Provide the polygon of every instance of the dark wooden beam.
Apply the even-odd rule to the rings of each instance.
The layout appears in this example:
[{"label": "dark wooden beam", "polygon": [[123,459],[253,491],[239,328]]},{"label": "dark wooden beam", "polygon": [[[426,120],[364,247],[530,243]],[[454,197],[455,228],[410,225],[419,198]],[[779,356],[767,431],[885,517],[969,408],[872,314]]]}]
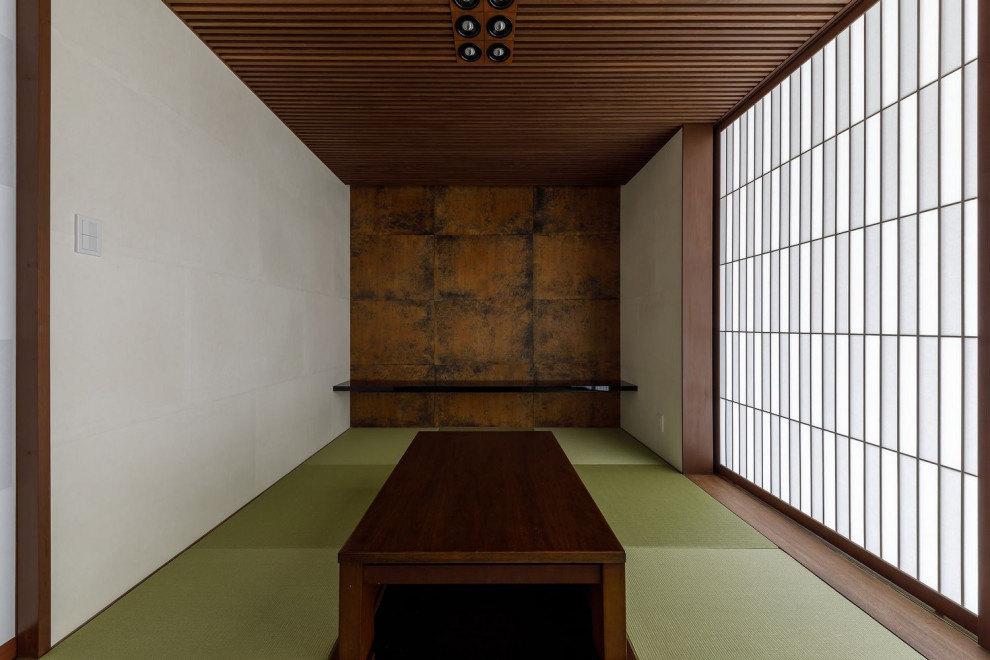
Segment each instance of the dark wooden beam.
[{"label": "dark wooden beam", "polygon": [[714,260],[713,216],[714,204],[714,127],[710,124],[688,124],[683,127],[682,162],[682,447],[682,468],[685,474],[711,474],[714,469],[714,411],[713,366],[715,346],[713,334]]},{"label": "dark wooden beam", "polygon": [[978,633],[981,646],[990,649],[990,5],[980,2],[979,12],[978,91],[977,145],[978,163],[978,261],[979,265],[978,372],[979,411],[978,416],[978,465],[980,477],[978,482],[979,542],[979,599],[981,612]]},{"label": "dark wooden beam", "polygon": [[21,657],[40,657],[50,648],[50,453],[49,328],[50,192],[50,100],[51,0],[17,0],[16,11],[17,142],[16,153],[17,182],[16,197],[16,522],[16,614],[17,648]]}]

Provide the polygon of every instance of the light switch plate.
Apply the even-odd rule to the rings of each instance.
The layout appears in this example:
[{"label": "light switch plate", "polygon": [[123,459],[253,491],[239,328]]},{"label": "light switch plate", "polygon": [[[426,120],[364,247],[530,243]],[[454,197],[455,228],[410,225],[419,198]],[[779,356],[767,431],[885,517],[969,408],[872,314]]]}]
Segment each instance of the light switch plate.
[{"label": "light switch plate", "polygon": [[102,233],[100,221],[80,214],[75,214],[75,252],[98,257],[101,256],[102,244],[101,235]]}]

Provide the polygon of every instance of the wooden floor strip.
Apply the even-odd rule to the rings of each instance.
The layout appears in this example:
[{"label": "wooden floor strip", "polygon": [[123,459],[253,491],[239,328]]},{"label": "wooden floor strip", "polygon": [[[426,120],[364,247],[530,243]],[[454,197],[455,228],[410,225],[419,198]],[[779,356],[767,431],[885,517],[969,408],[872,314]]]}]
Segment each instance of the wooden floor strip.
[{"label": "wooden floor strip", "polygon": [[691,475],[691,479],[704,490],[857,606],[927,658],[936,659],[952,659],[975,658],[990,660],[990,653],[982,648],[969,636],[907,597],[817,536],[722,477],[711,475]]}]

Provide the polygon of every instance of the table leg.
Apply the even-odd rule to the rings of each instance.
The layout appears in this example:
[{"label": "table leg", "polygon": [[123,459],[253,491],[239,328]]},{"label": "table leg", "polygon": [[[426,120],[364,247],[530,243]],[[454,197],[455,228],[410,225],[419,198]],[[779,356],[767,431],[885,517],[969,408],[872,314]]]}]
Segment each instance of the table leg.
[{"label": "table leg", "polygon": [[345,562],[340,564],[338,656],[339,660],[368,660],[374,636],[374,623],[376,586],[363,584],[364,564]]},{"label": "table leg", "polygon": [[624,569],[624,564],[603,564],[601,584],[593,586],[592,595],[593,633],[600,657],[604,660],[626,660],[626,627]]}]

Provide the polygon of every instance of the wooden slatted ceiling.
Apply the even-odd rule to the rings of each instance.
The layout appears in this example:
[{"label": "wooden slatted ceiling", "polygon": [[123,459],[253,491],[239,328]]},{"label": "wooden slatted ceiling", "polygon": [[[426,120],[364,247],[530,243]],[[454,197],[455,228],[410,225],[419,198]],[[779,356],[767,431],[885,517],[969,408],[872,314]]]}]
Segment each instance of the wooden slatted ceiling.
[{"label": "wooden slatted ceiling", "polygon": [[684,123],[715,122],[846,7],[846,1],[726,0],[519,0],[514,63],[499,66],[465,67],[455,61],[448,0],[299,0],[288,2],[265,0],[165,0],[166,4],[287,124],[343,182],[356,185],[415,184],[558,185],[601,185],[626,183]]}]

